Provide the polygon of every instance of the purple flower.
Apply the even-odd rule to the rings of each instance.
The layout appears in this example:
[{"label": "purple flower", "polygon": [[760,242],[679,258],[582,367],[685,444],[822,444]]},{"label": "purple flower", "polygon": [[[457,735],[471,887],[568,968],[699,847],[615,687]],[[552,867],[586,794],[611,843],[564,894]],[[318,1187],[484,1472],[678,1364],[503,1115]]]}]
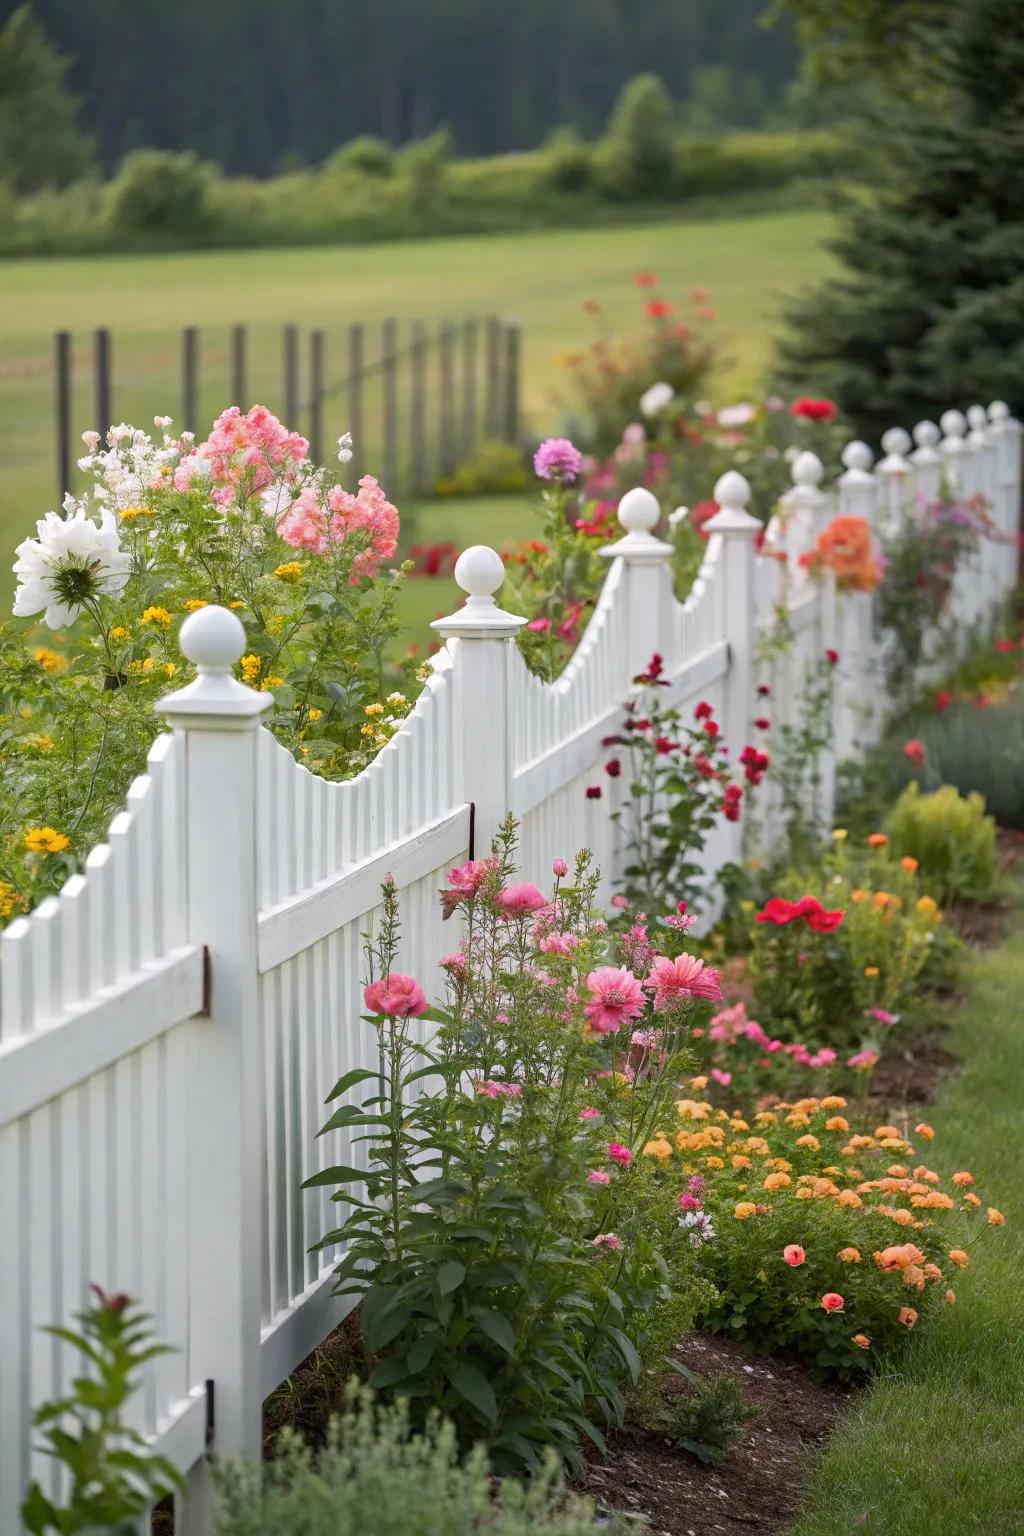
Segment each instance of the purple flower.
[{"label": "purple flower", "polygon": [[551,438],[541,443],[534,456],[534,469],[538,478],[546,480],[557,479],[569,484],[576,479],[582,467],[582,455],[568,439]]}]

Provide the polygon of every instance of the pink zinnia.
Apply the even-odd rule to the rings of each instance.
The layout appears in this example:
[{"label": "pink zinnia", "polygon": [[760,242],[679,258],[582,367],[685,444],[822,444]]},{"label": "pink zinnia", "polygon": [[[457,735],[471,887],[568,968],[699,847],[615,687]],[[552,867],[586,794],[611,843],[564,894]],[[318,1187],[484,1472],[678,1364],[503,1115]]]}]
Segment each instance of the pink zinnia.
[{"label": "pink zinnia", "polygon": [[594,1247],[603,1250],[619,1250],[622,1246],[622,1240],[615,1233],[607,1233],[605,1234],[598,1234],[592,1241]]},{"label": "pink zinnia", "polygon": [[632,1154],[629,1148],[617,1142],[613,1142],[608,1145],[607,1151],[610,1159],[624,1167],[629,1167],[632,1160]]},{"label": "pink zinnia", "polygon": [[586,1107],[579,1112],[578,1120],[585,1121],[589,1121],[600,1117],[601,1111],[594,1107]]},{"label": "pink zinnia", "polygon": [[368,1012],[393,1017],[412,1017],[419,1016],[426,1012],[429,1006],[427,998],[422,988],[414,978],[393,972],[387,977],[371,983],[364,989],[364,1002]]},{"label": "pink zinnia", "polygon": [[871,1049],[864,1049],[847,1059],[847,1066],[855,1069],[872,1070],[879,1060],[879,1054]]},{"label": "pink zinnia", "polygon": [[448,882],[453,889],[461,894],[473,896],[478,892],[485,878],[495,867],[495,861],[489,858],[485,859],[470,860],[462,866],[452,868],[448,873]]},{"label": "pink zinnia", "polygon": [[592,995],[584,1010],[590,1029],[599,1034],[616,1032],[624,1023],[632,1022],[643,1013],[645,1004],[643,990],[637,978],[625,967],[602,967],[587,975],[586,983]]},{"label": "pink zinnia", "polygon": [[579,474],[583,463],[582,455],[568,439],[551,438],[541,443],[534,456],[534,469],[538,478],[546,480],[557,479],[569,483],[575,480]]},{"label": "pink zinnia", "polygon": [[610,1175],[606,1170],[594,1169],[588,1173],[588,1183],[605,1186],[610,1185]]},{"label": "pink zinnia", "polygon": [[653,1001],[656,1009],[664,1009],[682,1000],[692,997],[720,1001],[722,997],[720,973],[716,968],[706,966],[702,960],[684,953],[674,960],[661,956],[655,960],[645,983],[653,992]]},{"label": "pink zinnia", "polygon": [[507,887],[499,894],[498,903],[502,914],[507,917],[515,917],[538,911],[547,906],[547,899],[537,887],[530,883],[518,883]]},{"label": "pink zinnia", "polygon": [[680,1210],[698,1210],[702,1209],[703,1202],[697,1195],[689,1193],[681,1193],[678,1198],[678,1203]]},{"label": "pink zinnia", "polygon": [[711,1070],[711,1076],[716,1082],[722,1086],[728,1086],[732,1080],[732,1074],[716,1067]]}]

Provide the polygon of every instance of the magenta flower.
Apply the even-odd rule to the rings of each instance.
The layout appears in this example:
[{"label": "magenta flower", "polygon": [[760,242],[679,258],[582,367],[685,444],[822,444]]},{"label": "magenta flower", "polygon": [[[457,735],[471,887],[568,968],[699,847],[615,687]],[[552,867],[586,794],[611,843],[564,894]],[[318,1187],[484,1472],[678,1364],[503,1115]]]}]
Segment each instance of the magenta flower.
[{"label": "magenta flower", "polygon": [[423,1015],[430,1005],[422,988],[413,977],[393,973],[387,977],[369,984],[364,990],[364,1003],[369,1013],[394,1017],[413,1017]]},{"label": "magenta flower", "polygon": [[678,1198],[678,1203],[680,1210],[698,1210],[702,1209],[702,1200],[696,1195],[689,1193],[681,1193]]},{"label": "magenta flower", "polygon": [[610,1175],[606,1170],[594,1169],[589,1172],[587,1181],[592,1184],[606,1186],[610,1184]]},{"label": "magenta flower", "polygon": [[617,1142],[613,1142],[608,1145],[608,1155],[611,1160],[624,1167],[629,1167],[632,1160],[632,1154],[629,1148]]},{"label": "magenta flower", "polygon": [[553,861],[552,871],[556,878],[563,878],[567,876],[569,872],[569,868],[567,863],[563,858],[559,858]]},{"label": "magenta flower", "polygon": [[472,896],[478,892],[485,878],[495,866],[495,861],[490,858],[471,860],[461,866],[453,868],[448,872],[448,884],[460,894]]},{"label": "magenta flower", "polygon": [[707,1186],[705,1178],[699,1174],[693,1174],[688,1180],[687,1188],[690,1193],[701,1197],[706,1191]]},{"label": "magenta flower", "polygon": [[706,966],[702,960],[684,953],[672,960],[661,955],[655,960],[644,984],[653,991],[653,1001],[656,1009],[665,1009],[689,998],[699,998],[719,1002],[722,997],[720,973],[715,968]]},{"label": "magenta flower", "polygon": [[637,978],[625,967],[614,968],[606,966],[591,972],[585,980],[592,995],[584,1010],[590,1030],[599,1034],[609,1034],[618,1031],[623,1024],[632,1022],[643,1013],[645,1004],[643,990]]},{"label": "magenta flower", "polygon": [[548,905],[547,899],[535,884],[528,883],[511,884],[500,893],[498,903],[502,915],[511,918],[538,911]]},{"label": "magenta flower", "polygon": [[598,1234],[592,1241],[594,1247],[600,1250],[608,1250],[615,1251],[622,1248],[622,1240],[615,1233],[607,1233],[603,1234]]},{"label": "magenta flower", "polygon": [[551,438],[541,443],[534,456],[534,469],[538,478],[546,480],[556,479],[570,484],[579,475],[583,462],[582,455],[568,439]]},{"label": "magenta flower", "polygon": [[716,1067],[711,1070],[711,1076],[716,1082],[722,1086],[728,1086],[732,1080],[732,1074]]}]

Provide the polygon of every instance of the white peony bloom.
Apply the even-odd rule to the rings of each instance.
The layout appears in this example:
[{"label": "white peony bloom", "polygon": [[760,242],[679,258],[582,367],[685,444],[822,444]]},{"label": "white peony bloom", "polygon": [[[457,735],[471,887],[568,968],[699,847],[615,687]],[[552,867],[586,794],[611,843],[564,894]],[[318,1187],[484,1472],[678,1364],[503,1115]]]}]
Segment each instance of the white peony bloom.
[{"label": "white peony bloom", "polygon": [[338,450],[337,455],[338,461],[342,464],[347,464],[353,459],[353,440],[351,432],[345,432],[338,438]]},{"label": "white peony bloom", "polygon": [[53,511],[37,522],[37,537],[24,540],[16,549],[17,560],[12,568],[18,579],[13,609],[15,617],[27,617],[43,610],[46,624],[55,630],[74,623],[87,600],[121,591],[129,576],[132,557],[120,548],[115,516],[104,508],[99,525],[87,515],[83,506],[74,504],[65,517]]},{"label": "white peony bloom", "polygon": [[727,428],[741,427],[753,420],[756,414],[756,407],[748,402],[742,402],[735,405],[722,408],[718,413],[717,419],[720,426]]},{"label": "white peony bloom", "polygon": [[675,393],[671,385],[666,382],[657,382],[649,387],[640,398],[639,402],[642,413],[649,418],[655,416],[668,407],[675,397]]}]

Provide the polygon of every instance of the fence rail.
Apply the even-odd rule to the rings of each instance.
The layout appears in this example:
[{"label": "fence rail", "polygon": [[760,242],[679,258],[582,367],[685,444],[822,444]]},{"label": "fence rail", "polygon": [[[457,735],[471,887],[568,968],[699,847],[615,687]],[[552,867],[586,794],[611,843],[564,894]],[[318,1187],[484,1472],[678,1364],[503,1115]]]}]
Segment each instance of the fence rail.
[{"label": "fence rail", "polygon": [[[656,538],[657,502],[643,489],[623,497],[605,585],[583,640],[562,677],[549,686],[528,673],[514,639],[523,620],[496,605],[504,568],[495,552],[479,546],[463,553],[455,573],[469,600],[436,626],[446,642],[417,706],[375,762],[351,782],[334,785],[311,776],[260,725],[272,701],[232,679],[245,636],[234,614],[210,606],[186,620],[180,639],[199,676],[161,705],[170,725],[83,873],[2,935],[0,954],[0,1531],[14,1533],[30,1475],[57,1492],[58,1472],[31,1449],[31,1407],[68,1386],[70,1352],[39,1329],[82,1305],[90,1279],[141,1296],[175,1352],[147,1367],[136,1422],[188,1477],[188,1495],[179,1501],[178,1536],[209,1536],[206,1451],[259,1455],[261,1401],[339,1321],[350,1303],[331,1296],[332,1254],[309,1253],[329,1216],[324,1190],[299,1188],[329,1155],[316,1136],[324,1096],[339,1074],[373,1054],[359,1008],[360,932],[375,915],[383,873],[392,874],[403,900],[402,969],[434,985],[439,954],[456,940],[443,932],[436,894],[448,866],[485,849],[509,806],[520,816],[523,878],[544,881],[552,859],[588,845],[605,871],[604,895],[620,864],[611,780],[600,799],[587,797],[634,676],[657,650],[666,659],[666,700],[687,708],[707,696],[733,744],[748,740],[761,685],[771,686],[775,724],[795,723],[801,669],[830,646],[841,654],[835,708],[837,755],[857,753],[879,729],[879,659],[870,594],[837,594],[830,578],[813,581],[799,560],[837,509],[893,527],[916,494],[934,495],[942,473],[960,496],[986,495],[996,531],[955,589],[956,618],[964,633],[989,623],[1016,583],[1020,490],[1020,427],[999,404],[916,431],[917,449],[891,433],[878,466],[863,443],[848,446],[837,486],[823,487],[820,462],[804,455],[760,554],[745,481],[732,472],[719,480],[706,558],[685,603],[672,593],[671,548]],[[739,828],[723,821],[706,855],[707,878],[740,851]],[[363,1148],[334,1142],[330,1159],[358,1163]],[[784,608],[788,647],[766,647]]]},{"label": "fence rail", "polygon": [[[279,389],[273,383],[273,366],[263,344],[255,367],[250,327],[235,324],[228,335],[187,326],[180,333],[180,428],[191,431],[201,430],[200,401],[216,391],[214,414],[232,402],[244,409],[254,383],[265,400],[274,400],[288,426],[308,435],[314,462],[322,462],[328,444],[345,430],[353,434],[355,475],[370,461],[380,465],[383,484],[394,494],[427,495],[485,440],[519,443],[521,340],[518,324],[491,315],[439,322],[384,320],[378,327],[355,323],[343,328],[284,326],[281,331]],[[55,459],[59,494],[63,497],[74,486],[75,337],[63,330],[54,336]],[[114,369],[118,351],[113,331],[99,327],[88,340],[93,384],[90,424],[104,434],[120,409]],[[151,389],[147,413],[169,409],[169,380]],[[204,340],[213,355],[206,360],[212,386],[203,372]],[[129,387],[134,412],[140,395],[134,379]]]}]

